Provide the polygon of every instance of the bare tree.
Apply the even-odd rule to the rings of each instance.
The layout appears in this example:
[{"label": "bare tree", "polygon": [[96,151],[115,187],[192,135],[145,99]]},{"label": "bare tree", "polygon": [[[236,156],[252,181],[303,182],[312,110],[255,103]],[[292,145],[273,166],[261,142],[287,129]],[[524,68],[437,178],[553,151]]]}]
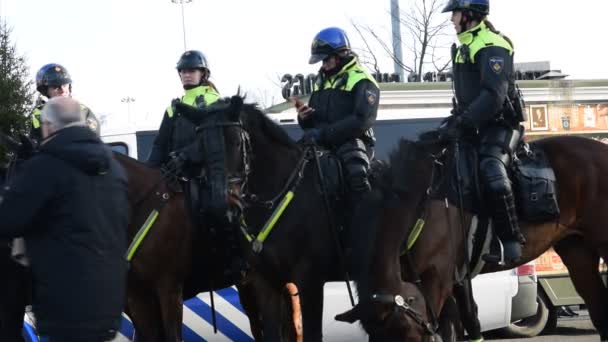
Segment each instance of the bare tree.
[{"label": "bare tree", "polygon": [[[433,71],[442,72],[446,70],[449,65],[449,35],[447,31],[450,23],[450,17],[440,12],[445,4],[446,0],[409,0],[409,6],[399,12],[399,20],[404,37],[400,43],[404,48],[404,56],[403,60],[398,59],[393,52],[391,43],[387,43],[376,30],[368,26],[363,26],[352,23],[362,37],[361,31],[365,31],[377,41],[384,52],[395,62],[411,75],[416,75],[411,80],[420,82],[425,71]],[[369,54],[374,54],[364,39]]]},{"label": "bare tree", "polygon": [[366,38],[361,29],[355,22],[351,20],[351,25],[353,26],[364,43],[367,49],[354,49],[362,63],[368,65],[376,74],[380,74],[380,69],[378,65],[378,60],[376,56],[373,52]]}]

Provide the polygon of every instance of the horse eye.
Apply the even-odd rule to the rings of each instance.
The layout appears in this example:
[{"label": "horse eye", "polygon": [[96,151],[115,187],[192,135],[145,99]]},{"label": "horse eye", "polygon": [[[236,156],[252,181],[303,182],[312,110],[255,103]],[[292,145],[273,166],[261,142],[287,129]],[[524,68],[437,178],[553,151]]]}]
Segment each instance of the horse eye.
[{"label": "horse eye", "polygon": [[406,302],[408,305],[412,305],[415,301],[415,297],[408,297],[406,298]]}]

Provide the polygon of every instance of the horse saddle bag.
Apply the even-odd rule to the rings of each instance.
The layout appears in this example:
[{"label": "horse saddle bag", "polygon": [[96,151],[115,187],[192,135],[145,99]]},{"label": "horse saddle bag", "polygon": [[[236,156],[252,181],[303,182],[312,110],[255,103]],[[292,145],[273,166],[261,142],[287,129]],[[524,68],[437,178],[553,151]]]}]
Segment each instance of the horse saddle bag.
[{"label": "horse saddle bag", "polygon": [[512,165],[514,188],[518,212],[521,219],[528,222],[537,223],[546,222],[557,219],[560,213],[557,200],[557,196],[556,179],[555,174],[549,163],[543,150],[539,147],[533,144],[522,143],[516,152],[517,157]]}]

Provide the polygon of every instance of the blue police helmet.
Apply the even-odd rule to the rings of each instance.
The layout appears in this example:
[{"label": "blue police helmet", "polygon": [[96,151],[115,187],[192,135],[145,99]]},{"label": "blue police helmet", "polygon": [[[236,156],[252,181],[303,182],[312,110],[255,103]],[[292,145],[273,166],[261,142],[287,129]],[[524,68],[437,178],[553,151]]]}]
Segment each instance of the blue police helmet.
[{"label": "blue police helmet", "polygon": [[488,15],[490,8],[489,0],[450,0],[442,12],[451,12],[457,10],[468,10],[472,11],[477,12],[483,15]]},{"label": "blue police helmet", "polygon": [[49,63],[40,68],[36,75],[36,89],[41,93],[45,94],[48,87],[51,86],[59,86],[72,83],[71,77],[66,68],[59,64],[55,63]]},{"label": "blue police helmet", "polygon": [[335,27],[331,27],[322,30],[314,37],[311,48],[311,56],[309,60],[309,64],[314,64],[324,59],[333,54],[344,51],[350,50],[351,48],[349,40],[346,34],[342,29]]}]

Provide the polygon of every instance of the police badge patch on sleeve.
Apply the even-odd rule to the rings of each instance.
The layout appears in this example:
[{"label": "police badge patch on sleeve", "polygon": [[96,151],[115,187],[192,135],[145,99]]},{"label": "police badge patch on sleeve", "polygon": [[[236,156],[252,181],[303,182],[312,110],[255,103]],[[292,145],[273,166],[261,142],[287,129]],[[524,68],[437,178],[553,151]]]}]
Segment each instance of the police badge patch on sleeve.
[{"label": "police badge patch on sleeve", "polygon": [[376,103],[377,99],[377,95],[373,92],[369,90],[366,90],[367,100],[370,105],[374,105]]},{"label": "police badge patch on sleeve", "polygon": [[504,68],[504,58],[502,57],[494,56],[489,59],[489,62],[491,70],[497,74],[500,74]]}]

